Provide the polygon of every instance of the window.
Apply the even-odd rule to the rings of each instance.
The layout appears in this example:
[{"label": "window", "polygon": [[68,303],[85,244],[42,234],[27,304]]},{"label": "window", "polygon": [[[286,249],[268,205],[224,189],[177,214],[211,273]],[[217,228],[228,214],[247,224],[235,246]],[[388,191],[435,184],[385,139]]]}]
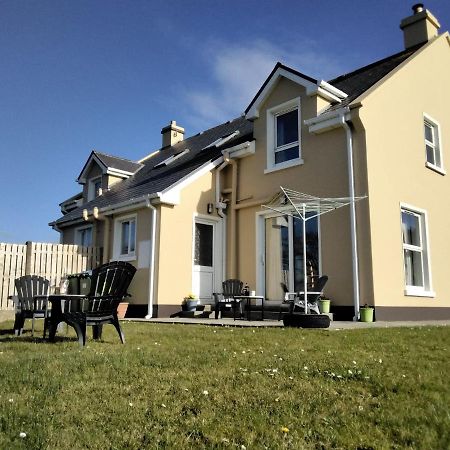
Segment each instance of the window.
[{"label": "window", "polygon": [[401,214],[403,251],[405,282],[405,295],[434,296],[431,290],[431,278],[427,237],[427,227],[426,212],[408,207],[401,207]]},{"label": "window", "polygon": [[90,179],[89,184],[88,201],[90,201],[94,199],[102,194],[102,178],[100,177],[96,177],[98,178]]},{"label": "window", "polygon": [[300,100],[297,98],[267,111],[267,166],[266,173],[271,171],[289,167],[303,163],[301,159],[300,134]]},{"label": "window", "polygon": [[77,245],[86,246],[91,246],[92,244],[92,227],[90,226],[91,227],[80,228],[76,230],[76,234],[75,241]]},{"label": "window", "polygon": [[424,134],[426,157],[426,166],[441,173],[446,173],[443,170],[442,152],[441,151],[440,138],[439,127],[437,123],[427,116],[425,116],[424,121]]},{"label": "window", "polygon": [[129,259],[130,260],[135,259],[136,253],[136,215],[125,217],[124,218],[116,219],[114,229],[114,258],[125,260]]},{"label": "window", "polygon": [[194,254],[194,264],[200,266],[213,267],[213,225],[195,222],[195,227]]}]

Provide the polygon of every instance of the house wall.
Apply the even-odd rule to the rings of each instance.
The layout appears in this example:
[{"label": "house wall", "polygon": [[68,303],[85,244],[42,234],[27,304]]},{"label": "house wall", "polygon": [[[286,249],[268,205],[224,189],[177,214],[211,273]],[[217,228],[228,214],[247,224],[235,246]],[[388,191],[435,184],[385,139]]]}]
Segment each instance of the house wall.
[{"label": "house wall", "polygon": [[[348,196],[347,151],[345,133],[341,128],[318,135],[310,134],[303,121],[317,115],[317,111],[324,107],[323,101],[307,96],[304,88],[286,79],[282,78],[260,109],[259,118],[254,121],[254,136],[256,140],[256,153],[239,161],[239,178],[238,199],[247,199],[242,202],[272,197],[280,190],[280,186],[317,196]],[[331,297],[335,306],[352,305],[353,300],[352,283],[352,270],[350,224],[350,211],[347,206],[337,211],[324,215],[320,222],[322,272],[330,277],[324,292]],[[266,167],[266,110],[299,96],[301,97],[301,142],[303,165],[264,174]],[[256,248],[255,221],[257,213],[262,211],[261,206],[241,209],[237,212],[238,220],[238,240],[237,277],[249,283],[251,290],[256,286],[256,273],[259,260],[255,262]],[[365,187],[365,161],[358,160],[357,172],[362,179],[360,185]],[[365,273],[363,287],[370,292],[371,286],[369,273]],[[280,287],[280,300],[282,295]]]},{"label": "house wall", "polygon": [[175,206],[161,205],[160,224],[160,238],[158,256],[158,273],[156,285],[158,312],[158,316],[167,316],[180,310],[182,301],[192,290],[193,248],[193,236],[194,214],[218,218],[216,214],[207,215],[207,203],[215,203],[214,182],[214,175],[209,171],[180,191],[180,204]]},{"label": "house wall", "polygon": [[[448,112],[450,101],[450,92],[448,88],[450,68],[450,46],[446,36],[442,36],[422,51],[363,100],[359,114],[366,131],[370,214],[375,306],[377,319],[450,318],[450,270],[448,262],[450,251],[450,241],[447,234],[450,229],[450,215],[448,205],[450,194],[450,184],[449,175],[441,175],[424,166],[426,161],[423,125],[423,113],[428,114],[440,123],[441,149],[446,169],[450,163],[450,116]],[[408,296],[404,295],[404,273],[400,208],[401,202],[426,210],[428,214],[428,232],[431,257],[432,290],[437,294],[434,298]]]}]

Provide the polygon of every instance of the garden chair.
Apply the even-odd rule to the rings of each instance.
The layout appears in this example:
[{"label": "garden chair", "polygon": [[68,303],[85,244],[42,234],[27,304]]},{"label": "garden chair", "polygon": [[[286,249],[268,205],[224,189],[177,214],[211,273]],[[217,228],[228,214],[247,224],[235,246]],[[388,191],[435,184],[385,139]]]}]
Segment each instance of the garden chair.
[{"label": "garden chair", "polygon": [[228,308],[228,307],[232,306],[233,310],[233,317],[235,320],[236,314],[236,309],[239,304],[240,307],[240,300],[233,296],[242,295],[243,282],[237,279],[227,279],[222,284],[223,293],[213,293],[215,301],[215,319],[218,319],[220,313],[222,317],[222,312]]},{"label": "garden chair", "polygon": [[[289,312],[291,315],[294,311],[295,307],[301,308],[305,311],[304,293],[300,292],[289,292],[289,291],[285,283],[280,283],[281,286],[284,293],[284,297],[280,308],[279,316],[278,320],[281,320],[282,316],[282,308],[283,304],[289,304]],[[328,280],[328,276],[325,275],[320,277],[314,287],[312,292],[307,294],[307,304],[309,311],[320,314],[318,303],[317,303]]]},{"label": "garden chair", "polygon": [[123,345],[125,340],[117,315],[117,309],[120,302],[128,295],[127,290],[137,269],[128,262],[114,261],[100,266],[92,271],[90,291],[88,295],[84,296],[80,295],[76,296],[67,295],[52,299],[52,314],[50,321],[49,339],[53,342],[56,332],[58,323],[63,321],[74,328],[81,346],[86,345],[86,334],[87,326],[93,326],[93,339],[100,339],[102,334],[102,328],[104,324],[112,324],[116,329]]},{"label": "garden chair", "polygon": [[[15,279],[15,287],[18,295],[10,297],[15,304],[16,311],[15,316],[14,331],[17,336],[22,335],[25,319],[32,319],[32,336],[34,336],[35,322],[35,318],[46,318],[48,314],[48,301],[46,297],[48,294],[50,284],[48,280],[40,276],[34,275],[26,275]],[[34,296],[43,296],[43,298],[35,299]],[[45,326],[46,324],[44,319],[44,337],[46,329]]]}]

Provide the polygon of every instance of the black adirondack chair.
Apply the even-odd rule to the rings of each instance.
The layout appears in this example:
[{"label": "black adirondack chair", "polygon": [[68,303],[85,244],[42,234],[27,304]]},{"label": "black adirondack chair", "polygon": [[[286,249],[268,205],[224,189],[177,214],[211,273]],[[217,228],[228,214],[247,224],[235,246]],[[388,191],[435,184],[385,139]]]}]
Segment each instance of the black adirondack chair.
[{"label": "black adirondack chair", "polygon": [[[15,279],[15,287],[18,295],[11,297],[15,303],[16,311],[15,316],[14,331],[17,336],[22,335],[25,319],[32,319],[32,336],[34,336],[35,320],[37,318],[46,318],[48,313],[47,304],[47,300],[45,297],[37,299],[34,299],[35,296],[44,296],[48,295],[50,281],[38,275],[26,275]],[[44,323],[44,335],[45,333],[45,321]]]},{"label": "black adirondack chair", "polygon": [[61,296],[61,298],[50,299],[52,303],[52,314],[50,318],[49,340],[54,341],[58,323],[63,321],[74,328],[81,346],[86,345],[86,334],[87,326],[93,326],[93,339],[100,339],[102,334],[102,328],[104,324],[112,324],[116,329],[123,344],[125,343],[125,338],[119,323],[117,315],[117,308],[120,302],[128,295],[127,290],[137,269],[127,262],[115,261],[100,266],[92,271],[90,293],[86,296]]},{"label": "black adirondack chair", "polygon": [[215,293],[213,294],[215,301],[215,319],[218,319],[220,313],[222,313],[230,304],[233,309],[233,317],[235,318],[236,313],[236,309],[240,301],[234,298],[234,296],[241,295],[243,287],[243,282],[238,279],[229,279],[222,282],[223,293]]}]

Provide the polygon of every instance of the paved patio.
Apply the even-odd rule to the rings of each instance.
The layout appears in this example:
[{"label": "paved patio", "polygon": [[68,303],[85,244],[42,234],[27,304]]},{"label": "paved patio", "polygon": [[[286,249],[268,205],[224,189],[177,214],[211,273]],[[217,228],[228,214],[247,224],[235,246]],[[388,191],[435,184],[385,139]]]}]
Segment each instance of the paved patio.
[{"label": "paved patio", "polygon": [[[141,319],[123,319],[124,321],[133,322],[145,322],[150,323],[173,324],[198,325],[238,327],[251,327],[262,328],[266,327],[275,328],[283,328],[282,321],[269,320],[259,321],[235,320],[228,318],[221,319],[197,318],[177,318],[163,318]],[[433,320],[431,321],[378,321],[370,323],[346,321],[332,321],[328,330],[358,329],[369,328],[415,327],[430,326],[450,326],[450,320]]]}]

